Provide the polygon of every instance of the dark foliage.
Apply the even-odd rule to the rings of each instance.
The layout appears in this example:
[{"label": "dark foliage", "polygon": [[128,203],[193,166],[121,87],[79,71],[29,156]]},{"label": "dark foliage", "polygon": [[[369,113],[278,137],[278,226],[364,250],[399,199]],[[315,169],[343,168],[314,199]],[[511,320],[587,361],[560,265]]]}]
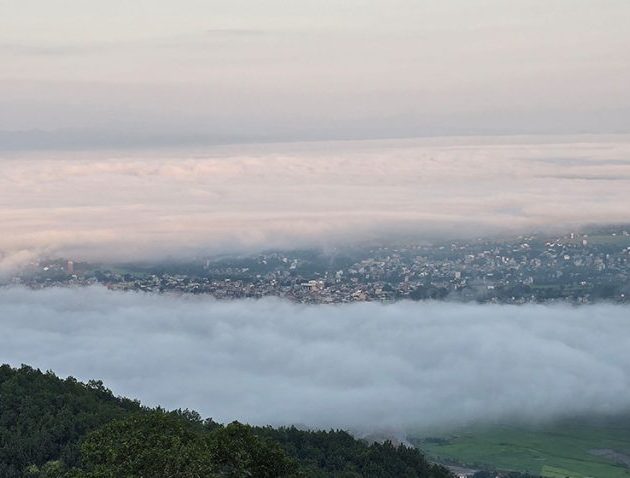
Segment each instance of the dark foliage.
[{"label": "dark foliage", "polygon": [[486,471],[479,471],[472,476],[472,478],[543,478],[538,475],[532,475],[527,473],[515,472],[508,472]]},{"label": "dark foliage", "polygon": [[209,420],[202,420],[198,413],[186,410],[167,411],[142,407],[138,402],[116,397],[99,382],[81,383],[72,378],[61,380],[51,372],[44,373],[26,366],[16,369],[5,365],[0,367],[0,478],[142,478],[190,478],[213,477],[240,478],[276,478],[284,477],[327,478],[445,478],[451,476],[445,468],[428,463],[417,449],[385,443],[367,444],[342,431],[306,431],[290,428],[252,427],[235,422],[224,426]]},{"label": "dark foliage", "polygon": [[141,409],[139,403],[126,399],[117,398],[99,382],[81,383],[71,377],[61,380],[51,372],[44,373],[26,366],[16,369],[3,364],[0,368],[0,477],[7,478],[21,477],[23,469],[32,464],[40,465],[53,460],[61,460],[72,467],[79,463],[79,442],[89,432],[117,418]]},{"label": "dark foliage", "polygon": [[298,459],[303,466],[307,477],[358,477],[389,478],[406,477],[410,478],[421,477],[441,478],[451,476],[446,469],[429,463],[417,449],[407,447],[403,445],[395,446],[390,442],[369,444],[363,441],[357,440],[345,431],[304,431],[294,427],[274,429],[270,427],[258,428],[258,433],[280,444],[289,455]]}]

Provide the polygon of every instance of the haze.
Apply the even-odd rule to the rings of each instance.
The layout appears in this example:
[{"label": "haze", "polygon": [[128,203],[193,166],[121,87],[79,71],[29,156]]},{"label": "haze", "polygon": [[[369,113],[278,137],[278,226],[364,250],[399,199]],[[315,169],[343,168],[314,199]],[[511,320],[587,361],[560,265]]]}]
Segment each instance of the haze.
[{"label": "haze", "polygon": [[460,134],[551,133],[627,133],[630,114],[630,56],[626,53],[630,42],[630,4],[625,0],[480,0],[296,1],[189,0],[85,1],[3,0],[0,9],[0,149],[93,148],[202,144],[268,140],[356,139]]}]

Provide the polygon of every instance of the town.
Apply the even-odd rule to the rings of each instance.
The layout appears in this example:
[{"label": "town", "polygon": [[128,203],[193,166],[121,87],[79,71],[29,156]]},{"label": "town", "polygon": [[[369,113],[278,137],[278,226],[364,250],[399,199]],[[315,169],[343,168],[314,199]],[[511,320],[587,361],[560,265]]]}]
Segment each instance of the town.
[{"label": "town", "polygon": [[207,294],[217,299],[259,298],[272,296],[302,303],[341,303],[366,301],[427,300],[469,301],[514,304],[561,301],[580,304],[602,301],[625,303],[630,297],[630,226],[610,226],[559,235],[534,234],[506,239],[479,239],[429,243],[407,243],[319,250],[273,251],[253,255],[196,259],[192,261],[151,264],[99,265],[60,258],[36,261],[4,284],[19,284],[34,288],[57,286],[84,286],[100,284],[115,290],[172,293]]}]

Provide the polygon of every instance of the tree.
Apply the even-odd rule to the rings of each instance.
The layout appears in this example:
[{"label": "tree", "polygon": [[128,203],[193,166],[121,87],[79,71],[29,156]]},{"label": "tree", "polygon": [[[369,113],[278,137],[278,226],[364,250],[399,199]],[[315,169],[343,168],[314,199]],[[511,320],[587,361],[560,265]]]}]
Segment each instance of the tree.
[{"label": "tree", "polygon": [[225,427],[221,426],[210,429],[199,420],[192,421],[185,418],[189,414],[171,413],[158,410],[150,413],[139,414],[115,421],[88,436],[81,448],[84,473],[77,475],[92,478],[144,477],[159,478],[189,478],[212,477],[243,478],[247,477],[266,478],[288,477],[294,475],[298,468],[296,462],[288,458],[279,446],[257,437],[252,431],[251,427],[235,422]]},{"label": "tree", "polygon": [[237,478],[251,476],[258,478],[272,478],[294,476],[298,469],[297,463],[293,460],[288,458],[284,451],[276,444],[266,439],[256,436],[250,426],[234,422],[224,427],[217,428],[211,433],[214,444],[214,460],[218,464],[223,476]]},{"label": "tree", "polygon": [[89,435],[81,446],[82,467],[85,471],[84,476],[92,478],[144,477],[165,478],[194,478],[218,476],[218,469],[213,460],[213,445],[210,437],[199,428],[175,415],[159,411],[154,411],[146,414],[136,414],[126,418],[114,421]]}]

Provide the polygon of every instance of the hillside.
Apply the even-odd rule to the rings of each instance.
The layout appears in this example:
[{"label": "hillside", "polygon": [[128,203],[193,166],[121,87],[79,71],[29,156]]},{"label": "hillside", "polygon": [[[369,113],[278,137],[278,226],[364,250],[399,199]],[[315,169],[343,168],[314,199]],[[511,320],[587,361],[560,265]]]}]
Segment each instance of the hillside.
[{"label": "hillside", "polygon": [[3,364],[0,368],[0,476],[4,478],[91,478],[148,477],[157,478],[236,477],[379,478],[446,478],[452,476],[445,468],[429,463],[416,449],[390,444],[367,444],[342,431],[306,431],[293,428],[250,427],[236,422],[226,425],[203,419],[195,412],[184,410],[169,411],[144,407],[139,402],[114,396],[100,381],[80,382],[72,378],[61,379],[51,372],[44,372],[25,366],[18,369]]}]

